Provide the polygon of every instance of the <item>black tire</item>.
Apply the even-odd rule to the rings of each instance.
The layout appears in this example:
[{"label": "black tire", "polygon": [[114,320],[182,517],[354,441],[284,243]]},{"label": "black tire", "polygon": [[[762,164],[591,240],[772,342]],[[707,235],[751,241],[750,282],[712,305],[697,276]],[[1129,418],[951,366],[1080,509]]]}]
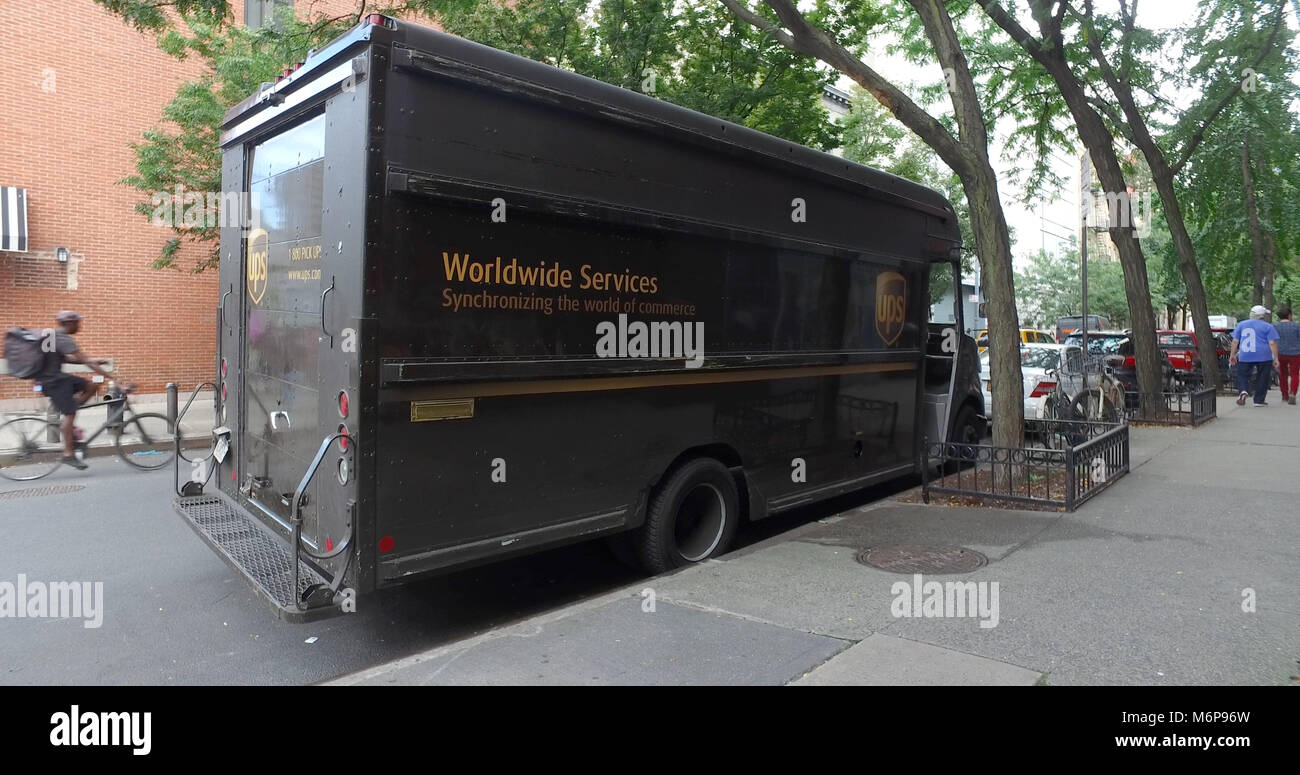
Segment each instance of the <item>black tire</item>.
[{"label": "black tire", "polygon": [[1118,408],[1110,399],[1105,399],[1103,404],[1103,395],[1100,390],[1090,388],[1079,393],[1072,403],[1071,410],[1075,418],[1083,420],[1093,420],[1094,409],[1100,405],[1105,408],[1098,410],[1100,416],[1098,421],[1116,424],[1119,420]]},{"label": "black tire", "polygon": [[[978,445],[983,443],[984,431],[983,424],[973,408],[966,404],[959,411],[953,423],[949,437],[949,443],[968,445]],[[975,451],[964,447],[956,450],[961,459],[967,461],[973,461],[979,454]],[[956,472],[963,463],[950,461],[943,466],[941,473],[947,474]]]},{"label": "black tire", "polygon": [[51,473],[62,464],[63,451],[62,436],[59,423],[53,423],[39,417],[19,417],[0,425],[0,477],[15,481],[28,481],[41,478]]},{"label": "black tire", "polygon": [[143,470],[154,470],[159,469],[171,463],[174,456],[174,443],[168,418],[164,415],[156,413],[135,414],[124,423],[115,440],[115,447],[121,459],[133,467]]},{"label": "black tire", "polygon": [[716,459],[697,457],[672,470],[656,489],[650,501],[644,525],[634,534],[633,543],[637,558],[644,569],[655,574],[703,561],[723,553],[729,546],[739,523],[739,499],[734,478],[729,470]]}]

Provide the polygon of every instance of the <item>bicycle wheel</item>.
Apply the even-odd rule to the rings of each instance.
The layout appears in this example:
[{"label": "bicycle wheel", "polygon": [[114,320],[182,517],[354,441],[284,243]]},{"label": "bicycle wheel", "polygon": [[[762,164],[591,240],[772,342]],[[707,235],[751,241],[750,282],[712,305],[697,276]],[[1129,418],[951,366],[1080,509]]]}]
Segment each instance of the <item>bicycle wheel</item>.
[{"label": "bicycle wheel", "polygon": [[61,463],[63,455],[62,435],[59,425],[39,417],[18,417],[0,426],[0,476],[10,480],[23,481],[41,478],[55,470]]},{"label": "bicycle wheel", "polygon": [[131,466],[144,470],[153,470],[161,468],[172,462],[174,455],[174,442],[168,418],[162,414],[145,413],[134,415],[124,422],[121,431],[115,440],[116,449],[120,457]]},{"label": "bicycle wheel", "polygon": [[1096,389],[1087,389],[1079,394],[1073,401],[1072,409],[1078,418],[1089,421],[1114,423],[1118,421],[1118,409],[1112,401],[1105,400],[1100,390]]},{"label": "bicycle wheel", "polygon": [[1073,444],[1076,431],[1074,423],[1080,419],[1075,407],[1063,393],[1057,392],[1047,396],[1042,412],[1042,419],[1048,421],[1043,431],[1043,443],[1046,448],[1054,450],[1064,450]]}]

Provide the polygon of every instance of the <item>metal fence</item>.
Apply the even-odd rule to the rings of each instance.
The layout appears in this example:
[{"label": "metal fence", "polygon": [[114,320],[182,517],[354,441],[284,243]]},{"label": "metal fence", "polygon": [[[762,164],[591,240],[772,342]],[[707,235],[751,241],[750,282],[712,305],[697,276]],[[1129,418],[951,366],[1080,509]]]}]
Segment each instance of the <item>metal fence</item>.
[{"label": "metal fence", "polygon": [[1126,396],[1126,416],[1130,422],[1195,427],[1217,416],[1217,390],[1213,385],[1186,392],[1165,392],[1157,394],[1145,394],[1131,393]]},{"label": "metal fence", "polygon": [[928,503],[931,494],[938,494],[1061,508],[1072,511],[1129,472],[1129,425],[1097,422],[1027,419],[1025,423],[1026,441],[1042,445],[1017,448],[947,442],[923,443],[922,478],[922,499]]}]

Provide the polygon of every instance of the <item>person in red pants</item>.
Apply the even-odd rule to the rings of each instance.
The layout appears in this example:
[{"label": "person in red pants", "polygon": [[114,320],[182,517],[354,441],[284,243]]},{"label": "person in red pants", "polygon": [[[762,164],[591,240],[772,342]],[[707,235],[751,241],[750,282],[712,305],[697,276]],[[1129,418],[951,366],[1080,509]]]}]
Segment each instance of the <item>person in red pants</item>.
[{"label": "person in red pants", "polygon": [[1279,335],[1278,347],[1280,367],[1279,380],[1283,402],[1292,405],[1297,403],[1297,390],[1300,390],[1300,323],[1294,322],[1292,309],[1287,305],[1278,309],[1279,322],[1275,326]]}]

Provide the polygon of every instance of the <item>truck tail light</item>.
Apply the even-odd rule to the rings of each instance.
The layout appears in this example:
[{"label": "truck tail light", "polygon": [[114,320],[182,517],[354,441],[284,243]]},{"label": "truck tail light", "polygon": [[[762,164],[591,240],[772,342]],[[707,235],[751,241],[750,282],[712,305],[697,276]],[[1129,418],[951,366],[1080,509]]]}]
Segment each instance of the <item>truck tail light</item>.
[{"label": "truck tail light", "polygon": [[1055,391],[1057,384],[1055,381],[1050,381],[1044,380],[1037,383],[1030,395],[1031,398],[1043,397]]},{"label": "truck tail light", "polygon": [[227,387],[227,383],[223,382],[221,386],[221,399],[223,403],[227,400],[227,393],[228,395]]},{"label": "truck tail light", "polygon": [[340,417],[346,419],[348,416],[350,402],[346,391],[340,391],[338,394],[338,410]]},{"label": "truck tail light", "polygon": [[226,358],[222,358],[220,368],[220,375],[223,380],[227,377],[228,371],[228,363]]},{"label": "truck tail light", "polygon": [[341,423],[338,427],[337,432],[343,436],[337,440],[341,451],[347,451],[350,441],[350,432],[346,425]]}]

